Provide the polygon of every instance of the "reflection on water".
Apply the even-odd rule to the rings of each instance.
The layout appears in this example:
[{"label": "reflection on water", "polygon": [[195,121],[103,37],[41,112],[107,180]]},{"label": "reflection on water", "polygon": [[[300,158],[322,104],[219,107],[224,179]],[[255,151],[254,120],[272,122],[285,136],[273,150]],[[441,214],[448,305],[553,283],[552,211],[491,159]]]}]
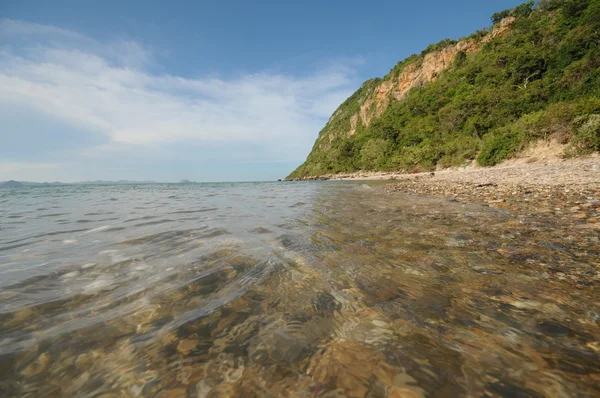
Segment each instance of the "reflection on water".
[{"label": "reflection on water", "polygon": [[600,364],[599,243],[593,231],[565,232],[550,219],[519,215],[502,210],[414,196],[386,196],[358,183],[248,183],[174,185],[44,187],[0,191],[0,396],[189,397],[251,396],[357,397],[481,397],[596,396],[600,393]]}]

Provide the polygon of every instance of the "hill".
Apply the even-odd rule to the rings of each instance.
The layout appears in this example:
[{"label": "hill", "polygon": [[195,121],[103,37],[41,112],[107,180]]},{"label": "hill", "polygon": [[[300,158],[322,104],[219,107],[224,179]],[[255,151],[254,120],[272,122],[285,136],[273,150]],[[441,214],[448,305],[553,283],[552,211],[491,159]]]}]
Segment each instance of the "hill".
[{"label": "hill", "polygon": [[12,180],[11,180],[4,182],[0,182],[0,188],[17,188],[25,186],[25,185],[19,182]]},{"label": "hill", "polygon": [[536,3],[532,1],[492,15],[492,28],[482,30],[459,40],[446,39],[398,63],[385,77],[368,80],[336,110],[320,133],[307,160],[286,178],[297,179],[362,170],[377,171],[423,171],[466,164],[476,160],[479,165],[491,166],[512,157],[533,142],[551,138],[569,146],[564,156],[576,156],[600,150],[600,0],[544,0]]}]

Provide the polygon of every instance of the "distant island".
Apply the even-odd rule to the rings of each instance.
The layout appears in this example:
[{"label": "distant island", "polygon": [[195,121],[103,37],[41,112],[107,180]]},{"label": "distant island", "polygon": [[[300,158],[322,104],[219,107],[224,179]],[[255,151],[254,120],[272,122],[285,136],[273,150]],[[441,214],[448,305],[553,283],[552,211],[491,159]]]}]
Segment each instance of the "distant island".
[{"label": "distant island", "polygon": [[154,184],[157,182],[151,180],[137,181],[124,180],[112,181],[99,180],[96,180],[92,181],[88,181],[76,182],[72,184],[96,185],[116,185],[123,184],[121,185],[138,184]]},{"label": "distant island", "polygon": [[142,181],[133,181],[127,180],[111,181],[99,180],[89,181],[85,181],[69,183],[59,182],[34,182],[22,181],[8,180],[10,181],[0,182],[0,188],[15,188],[26,187],[45,186],[68,185],[121,185],[144,184],[156,184],[157,182],[148,180]]},{"label": "distant island", "polygon": [[[34,182],[22,181],[8,180],[10,181],[0,182],[0,188],[14,188],[38,186],[63,185],[125,185],[148,184],[156,184],[161,183],[156,181],[148,180],[139,181],[131,180],[125,180],[111,181],[103,180],[83,181],[70,183],[58,182]],[[179,184],[196,184],[197,182],[185,179],[181,179]],[[171,183],[169,182],[161,182],[163,183]]]},{"label": "distant island", "polygon": [[11,180],[8,181],[0,183],[0,188],[17,188],[25,186],[23,183],[17,181]]},{"label": "distant island", "polygon": [[385,77],[369,79],[335,111],[319,134],[305,162],[289,175],[287,179],[311,179],[357,172],[422,172],[467,165],[492,166],[519,155],[542,141],[557,144],[563,157],[576,157],[600,150],[600,7],[598,1],[573,1],[546,0],[537,2],[531,1],[492,15],[492,26],[457,40],[445,39],[398,63]]}]

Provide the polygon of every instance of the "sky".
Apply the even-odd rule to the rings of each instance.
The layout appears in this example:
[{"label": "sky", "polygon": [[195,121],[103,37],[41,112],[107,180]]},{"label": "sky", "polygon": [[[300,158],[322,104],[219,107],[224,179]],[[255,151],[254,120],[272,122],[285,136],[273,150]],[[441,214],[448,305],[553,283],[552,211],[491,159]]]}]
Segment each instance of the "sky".
[{"label": "sky", "polygon": [[335,0],[271,1],[90,1],[0,0],[0,180],[49,181],[75,182],[88,180],[223,181],[256,181],[283,178],[305,160],[319,132],[335,109],[368,78],[384,76],[397,62],[445,38],[457,39],[489,25],[492,13],[519,5],[523,0],[339,1]]}]

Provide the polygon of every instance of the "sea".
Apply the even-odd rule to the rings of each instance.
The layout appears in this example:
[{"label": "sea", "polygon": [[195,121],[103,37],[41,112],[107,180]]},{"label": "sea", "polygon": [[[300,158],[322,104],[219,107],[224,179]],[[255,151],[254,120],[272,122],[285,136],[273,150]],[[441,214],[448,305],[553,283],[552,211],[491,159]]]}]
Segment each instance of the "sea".
[{"label": "sea", "polygon": [[566,237],[551,219],[513,213],[509,210],[432,197],[385,193],[384,182],[283,182],[33,186],[0,190],[0,397],[15,397],[569,397],[600,396],[600,294],[597,285],[577,285],[578,274],[597,279],[599,262],[583,257],[577,240]]}]

